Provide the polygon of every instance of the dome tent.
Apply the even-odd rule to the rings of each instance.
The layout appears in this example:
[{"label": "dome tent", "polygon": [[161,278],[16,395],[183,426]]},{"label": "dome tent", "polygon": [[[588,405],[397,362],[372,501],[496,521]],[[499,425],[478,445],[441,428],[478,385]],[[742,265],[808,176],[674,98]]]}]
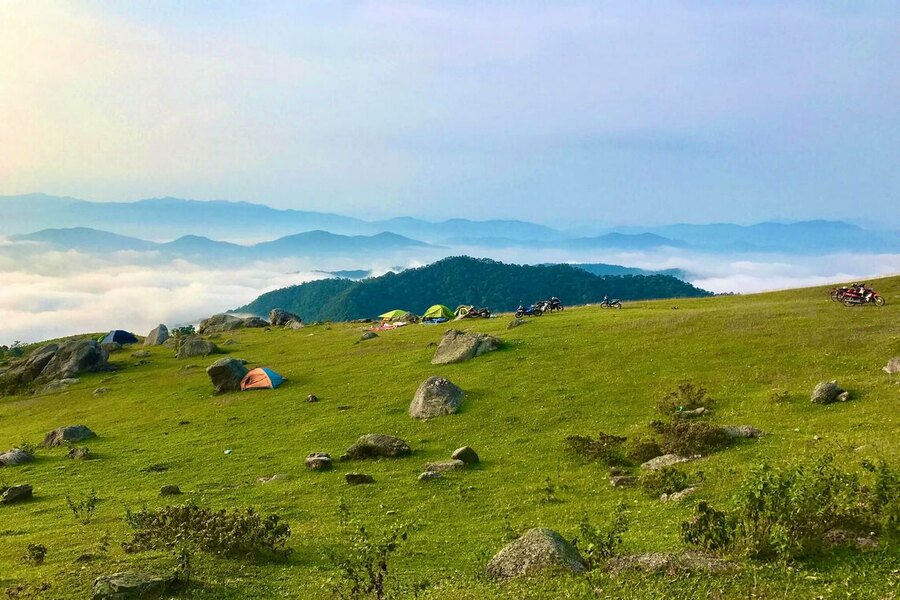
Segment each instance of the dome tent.
[{"label": "dome tent", "polygon": [[387,321],[404,321],[415,322],[418,318],[411,312],[401,309],[394,309],[396,310],[389,311],[378,316],[378,318]]},{"label": "dome tent", "polygon": [[257,389],[275,389],[283,383],[284,378],[269,368],[256,368],[249,371],[242,379],[240,385],[242,391]]},{"label": "dome tent", "polygon": [[140,340],[133,334],[123,330],[111,330],[100,342],[100,344],[117,343],[124,345],[137,343]]},{"label": "dome tent", "polygon": [[454,317],[454,313],[447,307],[443,305],[437,304],[427,309],[427,310],[423,315],[423,319],[450,319]]}]

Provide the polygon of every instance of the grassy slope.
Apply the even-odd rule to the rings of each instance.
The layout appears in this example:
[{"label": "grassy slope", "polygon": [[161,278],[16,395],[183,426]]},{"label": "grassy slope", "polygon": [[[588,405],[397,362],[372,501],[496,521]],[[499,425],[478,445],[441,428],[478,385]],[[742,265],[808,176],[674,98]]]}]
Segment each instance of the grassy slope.
[{"label": "grassy slope", "polygon": [[[137,367],[127,351],[112,356],[120,372],[87,376],[63,395],[0,399],[0,448],[10,447],[25,439],[37,443],[48,429],[67,424],[86,423],[101,436],[89,444],[100,460],[72,463],[61,449],[40,451],[34,465],[0,470],[0,482],[34,484],[36,499],[28,504],[0,507],[0,589],[16,582],[51,581],[53,597],[82,598],[95,576],[122,568],[170,568],[172,561],[165,553],[126,555],[117,546],[127,535],[121,518],[126,507],[164,505],[157,491],[165,483],[176,483],[193,499],[217,507],[255,506],[263,512],[276,512],[292,524],[294,556],[282,564],[198,557],[198,577],[206,583],[192,592],[193,598],[329,597],[324,584],[334,573],[326,551],[343,547],[336,509],[340,498],[365,522],[418,521],[419,527],[398,557],[395,571],[408,581],[429,580],[436,598],[590,596],[594,586],[613,596],[696,595],[719,589],[727,596],[746,596],[751,588],[771,598],[855,593],[861,597],[883,597],[896,592],[897,549],[862,556],[846,553],[795,568],[747,566],[739,575],[714,581],[703,578],[597,578],[592,584],[570,578],[501,587],[478,578],[488,557],[502,546],[505,521],[518,531],[542,524],[573,537],[582,514],[599,523],[621,498],[632,504],[632,524],[625,551],[678,549],[678,523],[689,515],[696,500],[666,506],[633,490],[611,489],[603,467],[578,462],[564,452],[563,437],[573,433],[639,433],[653,416],[652,401],[684,379],[701,383],[719,400],[714,422],[756,425],[771,434],[688,465],[689,472],[703,471],[707,479],[698,498],[724,503],[743,474],[762,460],[782,461],[807,452],[838,451],[841,461],[900,455],[900,389],[880,370],[890,356],[900,354],[900,277],[876,282],[888,306],[848,309],[829,301],[822,288],[749,296],[631,303],[622,310],[570,309],[507,332],[505,318],[465,325],[502,336],[507,348],[460,365],[432,366],[429,360],[445,326],[411,326],[359,344],[360,327],[343,324],[307,328],[298,332],[253,330],[234,332],[231,355],[274,368],[290,380],[276,391],[213,396],[203,369],[212,359],[175,360],[168,349],[154,349],[149,364]],[[408,459],[341,464],[331,473],[312,473],[302,466],[307,452],[326,451],[337,457],[360,433],[385,432],[408,439],[416,453]],[[405,412],[418,383],[434,373],[448,377],[469,393],[460,413],[423,423],[411,420]],[[445,480],[421,485],[414,480],[426,461],[443,458],[463,444],[473,445],[483,458],[482,469],[452,474]],[[816,382],[834,378],[854,392],[853,402],[828,406],[811,405],[807,396]],[[103,499],[94,522],[84,526],[73,519],[63,498],[87,494],[94,487]],[[109,530],[115,543],[108,559],[80,566],[72,562]],[[49,550],[45,565],[31,568],[18,561],[29,542],[44,543]],[[347,469],[372,473],[378,484],[351,488],[342,482]],[[546,477],[551,477],[562,503],[540,502]],[[773,388],[789,390],[790,402],[776,405],[769,400]],[[263,485],[255,479],[279,472],[291,478]],[[166,473],[146,473],[141,470],[157,462],[171,466]],[[91,392],[101,385],[111,390],[97,399]],[[318,394],[321,403],[304,402],[308,393]],[[199,367],[181,372],[186,361]]]}]

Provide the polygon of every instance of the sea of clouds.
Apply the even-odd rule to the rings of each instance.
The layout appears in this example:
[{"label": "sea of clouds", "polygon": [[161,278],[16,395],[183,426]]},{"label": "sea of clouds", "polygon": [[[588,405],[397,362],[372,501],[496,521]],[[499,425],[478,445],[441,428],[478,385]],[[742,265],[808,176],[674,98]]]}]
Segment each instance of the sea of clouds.
[{"label": "sea of clouds", "polygon": [[[23,255],[3,252],[10,245],[0,245],[0,345],[18,340],[31,342],[80,333],[101,332],[120,327],[143,335],[159,323],[170,325],[191,324],[207,316],[246,304],[263,292],[327,276],[319,270],[371,269],[376,275],[396,266],[420,266],[423,260],[398,257],[370,261],[345,259],[314,265],[301,258],[238,264],[200,265],[182,260],[162,262],[152,253],[123,252],[100,256],[75,252],[41,251]],[[900,272],[900,254],[865,254],[843,253],[824,256],[787,256],[769,255],[735,256],[699,254],[672,250],[648,252],[582,253],[543,251],[535,255],[519,249],[492,250],[456,249],[451,254],[468,254],[519,263],[576,262],[604,262],[653,270],[673,268],[685,269],[694,284],[711,291],[745,293],[863,279]]]}]

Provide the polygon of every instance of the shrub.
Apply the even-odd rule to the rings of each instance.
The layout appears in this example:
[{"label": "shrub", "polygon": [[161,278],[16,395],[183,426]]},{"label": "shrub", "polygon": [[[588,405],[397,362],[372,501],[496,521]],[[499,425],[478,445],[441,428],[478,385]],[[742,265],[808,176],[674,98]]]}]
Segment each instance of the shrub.
[{"label": "shrub", "polygon": [[636,439],[632,439],[627,442],[625,448],[625,457],[630,461],[637,463],[642,463],[663,454],[662,450],[658,442],[649,436]]},{"label": "shrub", "polygon": [[689,478],[687,474],[673,467],[665,467],[655,470],[645,470],[641,473],[639,481],[641,489],[649,496],[657,498],[663,494],[670,494],[683,490],[689,486]]},{"label": "shrub", "polygon": [[770,402],[777,404],[782,404],[788,402],[790,399],[790,393],[786,390],[772,390],[769,398]]},{"label": "shrub", "polygon": [[37,450],[37,446],[34,444],[26,440],[22,440],[16,447],[22,451],[30,456],[34,456]]},{"label": "shrub", "polygon": [[229,556],[250,556],[264,554],[286,557],[291,551],[285,546],[291,534],[290,527],[275,514],[263,517],[252,508],[231,511],[223,510],[215,511],[189,504],[177,506],[168,506],[153,510],[145,508],[137,512],[127,511],[126,522],[134,531],[131,540],[123,543],[123,549],[127,552],[137,552],[149,549],[171,547],[180,544],[190,544],[202,551]]},{"label": "shrub", "polygon": [[683,541],[688,544],[698,546],[707,550],[714,550],[727,547],[733,542],[735,529],[734,524],[725,513],[714,509],[704,502],[700,502],[697,507],[697,514],[690,520],[681,524],[681,536]]},{"label": "shrub", "polygon": [[617,506],[611,521],[601,527],[596,527],[589,522],[587,515],[584,515],[579,525],[579,535],[573,542],[587,562],[589,569],[596,565],[599,561],[607,559],[614,555],[618,547],[622,544],[623,535],[627,532],[629,525],[627,510],[627,505],[621,501]]},{"label": "shrub", "polygon": [[672,415],[679,412],[693,410],[700,408],[710,409],[714,405],[715,400],[708,396],[707,390],[701,386],[697,386],[690,382],[686,382],[678,385],[676,389],[670,392],[656,402],[656,407],[659,412],[665,415]]},{"label": "shrub", "polygon": [[29,543],[25,553],[22,557],[22,562],[32,566],[38,566],[44,563],[45,557],[48,549],[42,544]]},{"label": "shrub", "polygon": [[723,429],[703,422],[678,419],[662,425],[659,430],[662,436],[661,448],[664,452],[688,456],[698,454],[705,455],[726,447],[733,441]]},{"label": "shrub", "polygon": [[74,518],[84,524],[90,523],[92,519],[99,500],[95,490],[91,490],[89,494],[82,499],[75,501],[67,495],[65,499],[69,508],[73,514]]},{"label": "shrub", "polygon": [[587,436],[571,435],[566,437],[566,442],[570,450],[579,456],[592,460],[597,460],[609,466],[619,466],[628,464],[623,451],[623,444],[627,438],[600,432],[596,439]]},{"label": "shrub", "polygon": [[195,335],[196,331],[193,325],[186,326],[178,327],[172,329],[170,332],[172,337],[177,338],[187,337]]}]

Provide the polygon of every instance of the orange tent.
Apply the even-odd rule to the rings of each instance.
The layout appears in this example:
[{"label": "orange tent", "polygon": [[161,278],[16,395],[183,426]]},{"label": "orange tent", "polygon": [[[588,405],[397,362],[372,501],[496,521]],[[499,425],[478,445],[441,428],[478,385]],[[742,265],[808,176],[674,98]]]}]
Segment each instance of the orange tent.
[{"label": "orange tent", "polygon": [[240,385],[242,391],[257,389],[273,389],[279,386],[285,379],[272,370],[267,368],[255,368],[247,373],[243,378]]}]

